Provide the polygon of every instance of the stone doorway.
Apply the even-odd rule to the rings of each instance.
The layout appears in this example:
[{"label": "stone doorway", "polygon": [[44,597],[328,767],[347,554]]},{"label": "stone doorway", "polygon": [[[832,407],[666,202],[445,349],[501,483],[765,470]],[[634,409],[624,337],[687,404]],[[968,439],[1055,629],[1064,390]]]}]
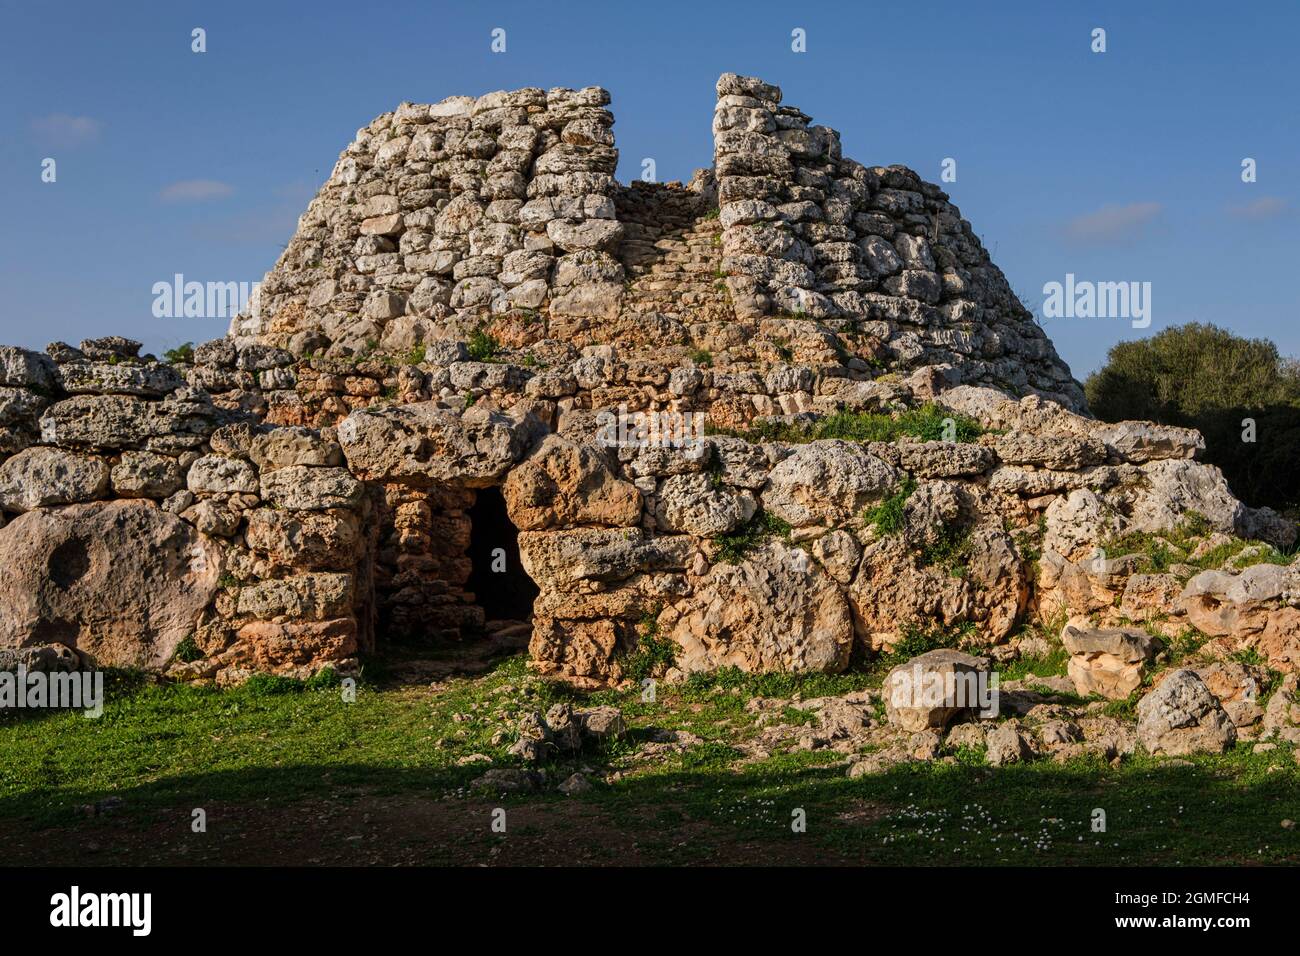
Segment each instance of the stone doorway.
[{"label": "stone doorway", "polygon": [[466,589],[474,595],[474,602],[483,609],[485,623],[489,631],[494,630],[493,622],[528,622],[532,616],[534,602],[540,590],[523,568],[518,547],[518,530],[509,519],[504,498],[499,487],[479,489],[468,512],[470,524],[470,538],[468,554],[472,566]]}]

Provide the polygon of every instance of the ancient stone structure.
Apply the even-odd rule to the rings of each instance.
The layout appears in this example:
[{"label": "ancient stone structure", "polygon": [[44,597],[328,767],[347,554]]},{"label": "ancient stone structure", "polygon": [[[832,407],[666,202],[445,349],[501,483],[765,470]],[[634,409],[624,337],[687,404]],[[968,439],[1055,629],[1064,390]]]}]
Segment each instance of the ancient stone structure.
[{"label": "ancient stone structure", "polygon": [[[255,670],[304,675],[326,666],[342,670],[387,641],[472,641],[502,621],[529,621],[534,668],[588,686],[623,679],[633,656],[666,644],[669,675],[708,667],[837,671],[922,627],[960,636],[964,645],[996,649],[1025,621],[1087,616],[1092,627],[1197,626],[1229,650],[1249,645],[1284,672],[1300,658],[1300,567],[1148,570],[1135,555],[1103,552],[1124,533],[1163,534],[1194,518],[1210,538],[1293,542],[1292,523],[1236,501],[1217,469],[1197,461],[1202,439],[1192,430],[1090,419],[1081,390],[947,196],[903,167],[867,167],[841,156],[838,134],[785,104],[776,86],[727,73],[718,82],[714,164],[687,184],[620,183],[606,91],[529,89],[402,106],[361,129],[300,221],[298,230],[231,333],[167,364],[138,355],[139,345],[115,337],[0,355],[0,649],[63,645],[98,663],[150,667],[184,679],[238,680]],[[1127,639],[1076,632],[1079,679],[1089,686],[1133,687],[1152,651]],[[886,430],[874,441],[851,431],[867,420]],[[1015,760],[1018,737],[998,745]]]}]

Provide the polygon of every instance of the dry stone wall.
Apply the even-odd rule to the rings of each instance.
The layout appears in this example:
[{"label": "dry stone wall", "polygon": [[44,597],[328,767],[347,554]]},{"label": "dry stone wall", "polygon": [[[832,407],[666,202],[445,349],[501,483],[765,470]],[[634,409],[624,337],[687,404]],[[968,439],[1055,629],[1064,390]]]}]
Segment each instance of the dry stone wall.
[{"label": "dry stone wall", "polygon": [[529,88],[472,98],[459,95],[431,105],[406,103],[361,129],[302,218],[297,232],[259,291],[256,315],[237,317],[230,332],[237,343],[255,340],[287,347],[296,355],[319,351],[333,358],[383,348],[403,351],[427,338],[433,325],[509,311],[547,309],[570,335],[616,314],[623,277],[621,265],[610,253],[623,234],[614,207],[616,164],[608,93],[595,87],[582,90]]},{"label": "dry stone wall", "polygon": [[346,471],[337,442],[309,428],[263,426],[236,402],[218,405],[206,391],[188,384],[178,369],[138,355],[139,343],[113,338],[83,342],[80,349],[56,343],[45,354],[0,347],[6,442],[0,468],[0,505],[5,573],[0,589],[0,649],[63,644],[99,666],[144,667],[187,677],[238,678],[255,670],[308,674],[326,663],[347,670],[359,650],[374,648],[370,524],[374,505],[364,486]]},{"label": "dry stone wall", "polygon": [[[1198,558],[1295,542],[1293,523],[1236,501],[1193,430],[1088,418],[1078,387],[945,195],[901,167],[864,167],[840,156],[838,135],[784,104],[776,86],[728,74],[718,82],[714,165],[685,184],[615,183],[612,120],[604,90],[524,90],[401,107],[359,131],[261,289],[258,309],[172,364],[139,355],[139,343],[112,337],[34,351],[0,347],[0,616],[0,652],[36,659],[46,652],[225,683],[259,670],[298,675],[354,667],[357,656],[391,640],[442,642],[483,636],[487,595],[474,593],[474,509],[499,489],[523,570],[540,591],[532,605],[530,655],[538,671],[589,686],[627,678],[636,657],[667,644],[674,674],[713,668],[836,671],[923,628],[998,654],[1025,621],[1066,622],[1077,688],[1117,693],[1140,678],[1153,650],[1132,629],[1197,627],[1225,657],[1247,646],[1283,672],[1300,660],[1300,572],[1273,553],[1258,567],[1181,565],[1154,573],[1141,555],[1101,547],[1140,534],[1155,540],[1194,520]],[[971,441],[789,439],[835,412],[889,419],[922,411],[966,423]],[[643,412],[668,417],[686,431],[657,440],[619,431]]]},{"label": "dry stone wall", "polygon": [[880,341],[889,360],[904,365],[955,365],[968,383],[995,385],[1017,394],[1040,393],[1074,410],[1086,407],[1083,393],[1041,329],[1019,301],[947,194],[903,166],[868,167],[842,156],[838,131],[811,123],[807,115],[783,102],[780,88],[755,79],[727,73],[719,80],[713,126],[726,281],[739,316],[757,318],[774,313],[817,319],[851,319],[855,332]]}]

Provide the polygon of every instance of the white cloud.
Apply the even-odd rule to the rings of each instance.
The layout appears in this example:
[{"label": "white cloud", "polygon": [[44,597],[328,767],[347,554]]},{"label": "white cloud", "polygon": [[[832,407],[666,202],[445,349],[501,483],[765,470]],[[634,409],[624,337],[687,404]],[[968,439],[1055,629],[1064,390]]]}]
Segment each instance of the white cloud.
[{"label": "white cloud", "polygon": [[1158,202],[1141,202],[1124,205],[1108,204],[1095,212],[1079,216],[1067,223],[1064,229],[1065,238],[1076,242],[1107,244],[1128,242],[1139,238],[1149,224],[1159,216],[1163,208]]},{"label": "white cloud", "polygon": [[1288,203],[1284,198],[1273,196],[1266,196],[1245,204],[1228,206],[1228,214],[1236,218],[1251,220],[1264,220],[1274,218],[1283,214],[1288,210]]},{"label": "white cloud", "polygon": [[95,142],[99,137],[106,124],[99,120],[85,116],[73,116],[61,113],[55,113],[31,121],[31,127],[43,145],[66,148],[84,145]]},{"label": "white cloud", "polygon": [[159,197],[166,202],[199,202],[227,197],[234,193],[234,188],[228,184],[219,181],[203,179],[177,181],[160,190]]}]

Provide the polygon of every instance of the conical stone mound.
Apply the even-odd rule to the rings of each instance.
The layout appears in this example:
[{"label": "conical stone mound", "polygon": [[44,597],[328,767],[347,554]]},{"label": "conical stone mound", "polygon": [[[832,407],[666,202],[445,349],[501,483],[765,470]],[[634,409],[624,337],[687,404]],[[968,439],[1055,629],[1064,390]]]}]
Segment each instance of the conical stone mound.
[{"label": "conical stone mound", "polygon": [[[739,374],[791,365],[814,372],[814,398],[886,375],[937,366],[953,382],[991,385],[1015,395],[1040,394],[1076,411],[1084,408],[1083,392],[945,193],[904,167],[867,167],[841,155],[839,134],[782,102],[779,87],[727,73],[717,82],[713,169],[699,171],[689,185],[618,184],[610,96],[601,88],[508,91],[426,105],[406,103],[360,130],[301,219],[299,229],[262,285],[255,313],[237,318],[230,329],[237,343],[253,341],[331,358],[408,350],[440,340],[464,340],[482,329],[523,355],[540,343],[619,346],[622,355],[670,366],[706,353],[712,366]],[[807,409],[736,398],[729,420]]]}]

